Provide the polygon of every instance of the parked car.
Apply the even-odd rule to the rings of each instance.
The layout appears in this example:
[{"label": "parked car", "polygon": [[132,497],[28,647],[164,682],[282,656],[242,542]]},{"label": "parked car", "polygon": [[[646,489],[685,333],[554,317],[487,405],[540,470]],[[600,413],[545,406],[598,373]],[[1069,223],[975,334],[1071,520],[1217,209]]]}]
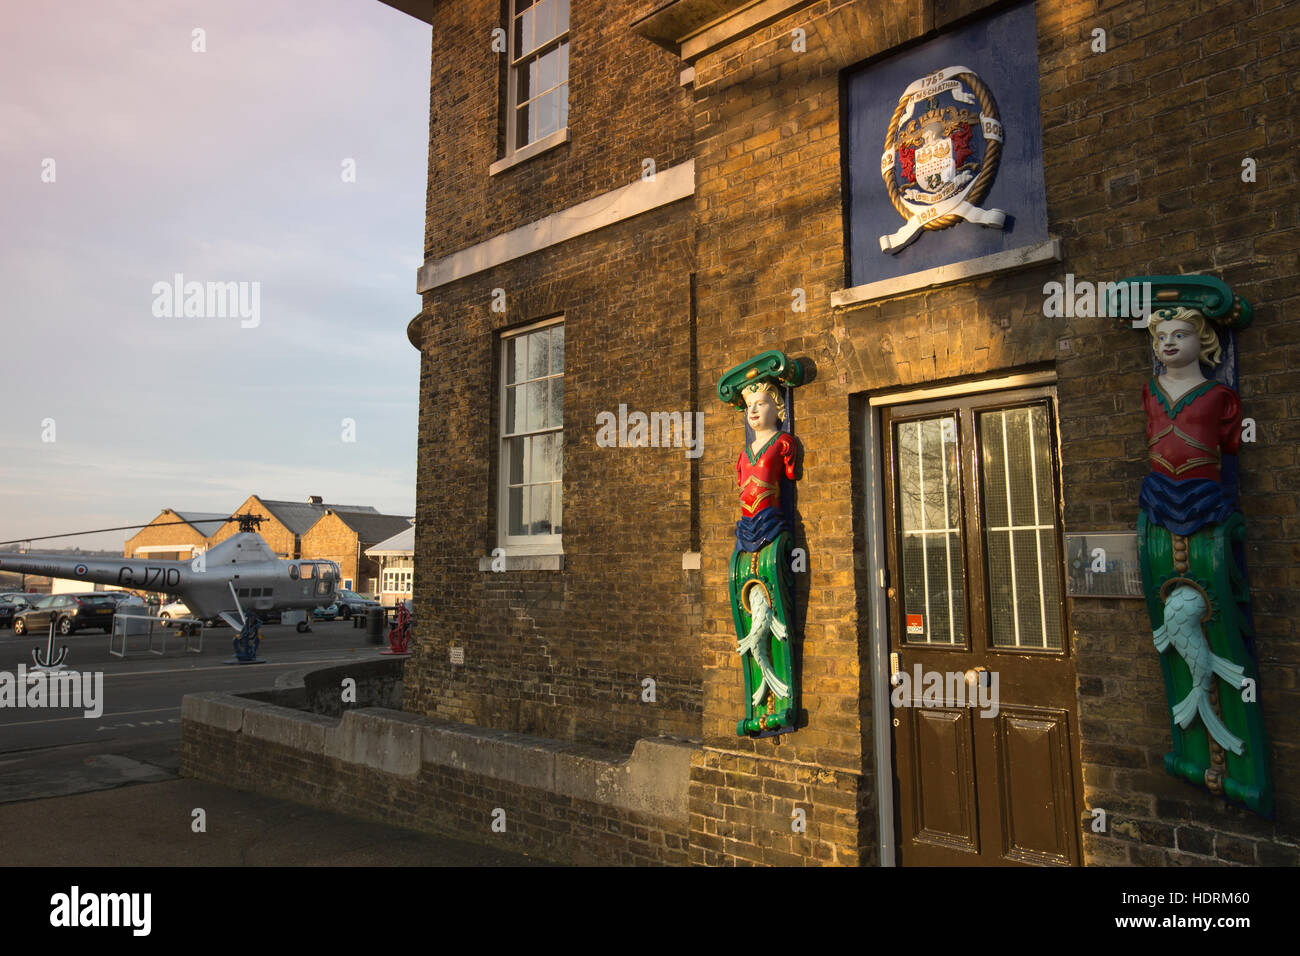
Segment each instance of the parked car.
[{"label": "parked car", "polygon": [[339,616],[346,620],[350,619],[354,614],[365,613],[372,608],[379,608],[381,603],[367,595],[362,595],[350,590],[341,589],[336,591],[336,598],[335,603],[338,608]]},{"label": "parked car", "polygon": [[144,599],[133,593],[125,591],[109,591],[104,593],[115,601],[117,607],[129,606],[134,607],[145,607],[146,603]]},{"label": "parked car", "polygon": [[191,618],[192,615],[188,607],[181,601],[178,600],[162,605],[159,610],[158,615],[164,622],[163,626],[166,627],[170,626],[167,621],[174,618]]},{"label": "parked car", "polygon": [[34,605],[20,610],[13,618],[14,634],[43,633],[53,619],[60,635],[66,636],[86,628],[96,628],[111,632],[116,603],[103,592],[86,592],[88,593],[47,595],[41,596]]},{"label": "parked car", "polygon": [[337,619],[339,615],[339,607],[335,604],[314,608],[311,613],[312,620],[326,620],[331,621]]},{"label": "parked car", "polygon": [[0,628],[8,628],[12,627],[14,616],[27,605],[14,600],[10,600],[7,595],[0,595]]}]

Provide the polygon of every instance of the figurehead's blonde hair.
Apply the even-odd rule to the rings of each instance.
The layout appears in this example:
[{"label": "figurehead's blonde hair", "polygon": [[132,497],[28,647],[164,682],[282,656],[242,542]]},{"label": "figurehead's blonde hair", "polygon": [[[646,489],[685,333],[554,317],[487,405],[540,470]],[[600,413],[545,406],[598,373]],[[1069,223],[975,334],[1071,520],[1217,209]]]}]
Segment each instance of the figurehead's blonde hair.
[{"label": "figurehead's blonde hair", "polygon": [[[784,423],[786,416],[786,409],[784,400],[779,389],[771,381],[763,381],[745,385],[742,390],[743,396],[756,395],[760,393],[767,393],[776,407],[778,422]],[[746,397],[746,406],[748,407],[749,401]]]},{"label": "figurehead's blonde hair", "polygon": [[1181,306],[1172,308],[1160,309],[1152,314],[1148,327],[1153,351],[1158,347],[1158,329],[1165,322],[1180,320],[1189,323],[1198,335],[1200,347],[1199,360],[1202,365],[1212,368],[1221,360],[1222,351],[1218,336],[1213,327],[1198,310]]}]

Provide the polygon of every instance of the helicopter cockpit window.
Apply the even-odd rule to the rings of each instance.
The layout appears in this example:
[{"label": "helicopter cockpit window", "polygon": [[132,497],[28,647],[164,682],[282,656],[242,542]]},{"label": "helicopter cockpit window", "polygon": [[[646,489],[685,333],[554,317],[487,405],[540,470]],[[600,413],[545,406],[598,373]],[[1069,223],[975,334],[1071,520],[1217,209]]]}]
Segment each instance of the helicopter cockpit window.
[{"label": "helicopter cockpit window", "polygon": [[317,584],[317,595],[328,595],[333,592],[334,580],[334,573],[332,568],[326,567],[321,568],[321,578]]},{"label": "helicopter cockpit window", "polygon": [[290,564],[288,569],[289,577],[293,580],[298,580],[299,576],[299,569],[297,564]]}]

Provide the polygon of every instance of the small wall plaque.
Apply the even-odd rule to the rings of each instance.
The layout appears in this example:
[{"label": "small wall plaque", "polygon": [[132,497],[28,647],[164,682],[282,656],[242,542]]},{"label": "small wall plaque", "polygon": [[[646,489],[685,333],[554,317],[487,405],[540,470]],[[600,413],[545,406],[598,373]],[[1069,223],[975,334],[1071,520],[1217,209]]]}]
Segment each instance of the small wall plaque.
[{"label": "small wall plaque", "polygon": [[452,647],[450,650],[450,662],[454,665],[464,665],[464,647]]},{"label": "small wall plaque", "polygon": [[1137,535],[1130,532],[1093,532],[1089,533],[1069,533],[1065,535],[1066,552],[1067,594],[1073,597],[1117,597],[1144,598],[1137,548]]}]

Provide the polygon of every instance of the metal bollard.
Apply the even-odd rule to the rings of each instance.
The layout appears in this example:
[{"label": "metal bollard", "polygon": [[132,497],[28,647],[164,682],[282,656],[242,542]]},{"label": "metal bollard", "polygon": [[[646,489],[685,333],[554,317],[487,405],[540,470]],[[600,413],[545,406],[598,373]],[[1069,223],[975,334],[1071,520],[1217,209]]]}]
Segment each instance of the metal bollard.
[{"label": "metal bollard", "polygon": [[379,608],[371,608],[366,611],[366,636],[368,644],[379,645],[384,642],[384,622],[385,616],[383,610]]}]

